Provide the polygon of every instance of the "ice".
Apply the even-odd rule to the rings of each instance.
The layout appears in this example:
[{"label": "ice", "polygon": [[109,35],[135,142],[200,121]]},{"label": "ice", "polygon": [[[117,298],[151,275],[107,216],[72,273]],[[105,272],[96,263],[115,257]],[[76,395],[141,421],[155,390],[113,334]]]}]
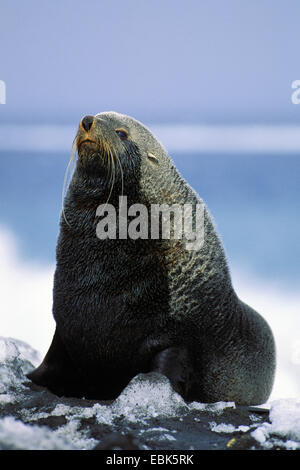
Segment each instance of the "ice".
[{"label": "ice", "polygon": [[227,424],[223,423],[217,425],[215,422],[211,422],[210,424],[209,422],[210,428],[211,430],[218,433],[233,433],[235,430],[235,426],[231,424]]},{"label": "ice", "polygon": [[205,411],[209,411],[218,414],[222,414],[223,411],[229,408],[235,409],[234,408],[236,407],[234,402],[227,402],[219,401],[221,402],[211,403],[207,403],[209,404],[197,402],[193,402],[189,404],[189,409],[192,410]]},{"label": "ice", "polygon": [[[11,342],[12,342],[17,349],[19,354],[19,358],[23,360],[24,360],[24,366],[26,361],[30,363],[30,369],[32,364],[35,368],[36,367],[41,363],[42,359],[41,354],[36,350],[23,341],[17,339],[9,338],[7,339]],[[27,373],[27,369],[26,372],[24,373]]]},{"label": "ice", "polygon": [[250,426],[248,426],[240,425],[237,429],[237,431],[243,432],[247,432],[250,428]]},{"label": "ice", "polygon": [[1,336],[0,341],[0,362],[3,363],[7,361],[11,361],[18,357],[19,356],[19,352],[15,344],[7,338],[2,338]]},{"label": "ice", "polygon": [[[24,381],[26,373],[34,367],[27,358],[31,357],[27,350],[29,347],[24,342],[12,340],[14,339],[0,337],[0,401],[7,400],[10,395],[10,401],[14,400],[15,392],[23,388],[22,382]],[[30,355],[34,356],[35,352],[32,350]]]},{"label": "ice", "polygon": [[88,430],[80,430],[81,423],[81,419],[72,419],[65,425],[60,427],[55,431],[51,431],[57,439],[67,442],[67,444],[77,449],[86,450],[93,449],[98,443],[98,441],[88,436]]},{"label": "ice", "polygon": [[264,444],[266,440],[266,436],[268,436],[268,433],[269,423],[264,423],[262,426],[254,430],[251,434],[253,438],[257,440],[260,444]]},{"label": "ice", "polygon": [[28,425],[16,420],[12,417],[6,417],[0,420],[0,449],[7,449],[46,450],[74,449],[75,447],[62,436],[57,435],[44,427],[36,425]]},{"label": "ice", "polygon": [[134,377],[118,398],[115,401],[112,406],[112,412],[118,415],[121,413],[126,416],[127,420],[132,421],[144,421],[145,417],[149,418],[151,417],[164,416],[166,417],[179,415],[188,409],[187,405],[181,396],[174,391],[168,379],[159,373],[154,372],[150,374],[140,374]]},{"label": "ice", "polygon": [[15,397],[13,395],[2,393],[0,393],[0,406],[9,403],[13,403],[15,401]]},{"label": "ice", "polygon": [[4,405],[8,403],[13,403],[19,400],[24,389],[23,383],[26,378],[26,374],[33,369],[33,364],[37,365],[40,360],[39,353],[22,341],[9,338],[0,337],[0,405]]},{"label": "ice", "polygon": [[249,426],[245,426],[241,425],[237,427],[233,426],[235,425],[223,423],[217,424],[214,422],[210,422],[209,425],[210,425],[210,429],[214,432],[220,433],[224,433],[243,432],[247,432],[250,428]]}]

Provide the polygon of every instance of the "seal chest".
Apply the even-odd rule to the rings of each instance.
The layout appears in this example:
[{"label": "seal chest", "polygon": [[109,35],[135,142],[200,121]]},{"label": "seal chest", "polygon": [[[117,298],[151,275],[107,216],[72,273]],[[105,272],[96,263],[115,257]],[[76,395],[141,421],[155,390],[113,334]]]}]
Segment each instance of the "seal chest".
[{"label": "seal chest", "polygon": [[181,176],[163,147],[146,127],[132,118],[111,111],[93,116],[87,116],[81,121],[75,141],[78,152],[78,161],[64,201],[57,247],[57,261],[53,293],[53,313],[56,323],[56,331],[50,348],[42,364],[28,376],[35,382],[46,387],[58,394],[96,398],[115,398],[135,375],[141,372],[157,371],[167,376],[175,390],[187,400],[214,401],[234,401],[239,404],[259,404],[266,401],[272,389],[275,366],[275,348],[272,332],[263,318],[239,299],[233,289],[223,248],[204,203]]}]

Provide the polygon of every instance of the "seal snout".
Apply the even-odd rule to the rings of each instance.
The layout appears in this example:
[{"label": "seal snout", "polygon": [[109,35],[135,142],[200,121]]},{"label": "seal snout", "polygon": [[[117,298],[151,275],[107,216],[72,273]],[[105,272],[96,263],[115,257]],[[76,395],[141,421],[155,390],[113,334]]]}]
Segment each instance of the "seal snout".
[{"label": "seal snout", "polygon": [[94,129],[94,116],[90,115],[85,115],[87,116],[83,117],[80,123],[76,141],[78,150],[84,145],[88,144],[88,147],[92,147],[93,148],[97,147],[97,144],[95,138],[96,136],[93,131]]},{"label": "seal snout", "polygon": [[82,119],[81,124],[85,131],[88,132],[91,128],[94,121],[94,116],[90,115],[87,115]]}]

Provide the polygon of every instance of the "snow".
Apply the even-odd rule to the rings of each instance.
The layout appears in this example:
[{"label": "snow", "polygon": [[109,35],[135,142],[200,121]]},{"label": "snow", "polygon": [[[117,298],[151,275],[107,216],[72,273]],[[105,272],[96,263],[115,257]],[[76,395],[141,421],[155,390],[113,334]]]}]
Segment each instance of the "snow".
[{"label": "snow", "polygon": [[261,444],[266,448],[270,448],[270,443],[267,439],[275,436],[275,442],[279,443],[282,442],[278,438],[285,439],[289,439],[284,443],[284,447],[291,449],[300,449],[300,399],[279,399],[271,403],[270,411],[269,415],[271,423],[265,422],[250,434]]},{"label": "snow", "polygon": [[273,402],[271,406],[270,415],[270,419],[272,423],[272,431],[277,434],[281,436],[288,437],[300,441],[300,400],[294,399],[289,399],[285,400],[278,400]]}]

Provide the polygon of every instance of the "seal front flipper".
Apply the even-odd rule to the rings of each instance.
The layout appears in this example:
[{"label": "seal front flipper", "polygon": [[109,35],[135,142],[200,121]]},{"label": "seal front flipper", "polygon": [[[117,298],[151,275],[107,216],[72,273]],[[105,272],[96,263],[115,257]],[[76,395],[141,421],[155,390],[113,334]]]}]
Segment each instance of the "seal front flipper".
[{"label": "seal front flipper", "polygon": [[182,395],[184,399],[188,399],[192,386],[193,369],[187,348],[182,347],[169,347],[156,354],[152,362],[151,370],[154,371],[159,372],[168,377],[175,391]]},{"label": "seal front flipper", "polygon": [[56,328],[52,342],[48,351],[42,363],[34,370],[26,375],[30,380],[37,385],[47,387],[50,391],[59,396],[65,395],[66,396],[76,396],[80,395],[80,390],[78,376],[78,371],[74,369],[74,367],[66,351]]}]

